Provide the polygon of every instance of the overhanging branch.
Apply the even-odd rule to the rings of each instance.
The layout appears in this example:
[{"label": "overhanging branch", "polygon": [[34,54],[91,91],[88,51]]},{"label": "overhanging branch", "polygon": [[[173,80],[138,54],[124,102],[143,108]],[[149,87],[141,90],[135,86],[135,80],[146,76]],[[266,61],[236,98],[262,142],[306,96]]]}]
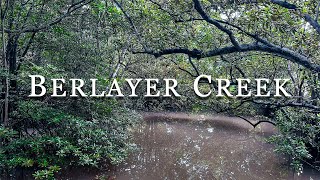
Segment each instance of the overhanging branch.
[{"label": "overhanging branch", "polygon": [[[319,15],[316,15],[316,19],[313,19],[309,14],[301,13],[303,18],[309,23],[310,23],[310,24],[320,35],[320,26],[318,22],[317,21],[317,16]],[[294,4],[286,2],[288,1],[278,0],[270,0],[271,3],[276,4],[284,8],[292,10],[297,10],[297,11],[299,10],[298,7]]]},{"label": "overhanging branch", "polygon": [[293,62],[301,65],[308,69],[312,70],[310,71],[320,72],[320,66],[316,64],[310,62],[308,58],[289,49],[276,46],[268,46],[261,43],[251,43],[249,44],[245,44],[239,45],[239,47],[238,48],[234,46],[228,46],[211,50],[209,51],[204,51],[206,52],[196,49],[190,50],[186,48],[171,48],[158,51],[152,51],[134,52],[132,52],[136,54],[139,53],[144,53],[152,55],[156,57],[157,58],[165,55],[176,54],[185,54],[193,58],[199,59],[217,56],[239,52],[249,52],[253,51],[266,52],[273,54],[279,55],[281,57],[289,60]]},{"label": "overhanging branch", "polygon": [[24,28],[20,30],[15,30],[5,29],[5,32],[8,33],[15,33],[19,34],[23,33],[38,32],[47,29],[50,27],[59,23],[64,19],[72,14],[72,12],[73,12],[86,5],[94,1],[92,0],[80,0],[82,1],[75,2],[69,6],[65,13],[48,23],[43,25],[39,25],[38,27],[30,27]]},{"label": "overhanging branch", "polygon": [[200,4],[199,0],[193,0],[195,8],[199,14],[200,14],[203,19],[209,23],[214,25],[215,26],[220,30],[227,34],[228,35],[230,39],[232,44],[233,44],[235,48],[239,48],[239,44],[234,36],[233,32],[220,24],[219,22],[214,19],[213,19],[209,16],[207,14],[202,7],[201,2]]}]

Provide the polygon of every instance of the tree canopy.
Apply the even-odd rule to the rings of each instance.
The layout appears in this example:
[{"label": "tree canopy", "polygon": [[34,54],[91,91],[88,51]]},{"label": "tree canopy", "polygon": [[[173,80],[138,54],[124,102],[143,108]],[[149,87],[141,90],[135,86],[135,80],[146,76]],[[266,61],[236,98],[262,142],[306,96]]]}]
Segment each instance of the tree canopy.
[{"label": "tree canopy", "polygon": [[[293,0],[155,0],[65,0],[61,1],[27,0],[2,0],[1,4],[1,49],[2,65],[0,71],[1,87],[0,168],[4,171],[35,166],[37,172],[33,175],[38,178],[53,178],[53,173],[68,165],[86,165],[99,167],[106,162],[111,164],[121,162],[125,157],[130,148],[128,127],[132,126],[140,116],[134,110],[151,111],[164,111],[168,110],[198,112],[203,111],[227,114],[240,117],[253,116],[259,117],[262,122],[268,122],[277,126],[281,133],[270,139],[277,147],[277,151],[290,155],[295,169],[301,169],[301,162],[306,161],[314,166],[318,166],[320,155],[320,123],[319,118],[320,58],[320,26],[319,22],[320,2],[316,0],[303,1]],[[102,89],[111,84],[114,77],[124,84],[124,78],[176,78],[180,83],[179,90],[183,95],[179,98],[166,97],[155,99],[143,97],[133,98],[109,99],[74,98],[68,97],[63,99],[53,98],[48,95],[40,98],[30,98],[30,74],[39,74],[48,78],[73,78],[80,77],[88,81],[92,78],[97,78]],[[201,99],[195,96],[190,90],[193,79],[202,74],[209,74],[216,78],[231,79],[230,91],[235,91],[236,78],[266,78],[270,79],[285,78],[291,81],[287,86],[292,97],[283,97],[261,98],[257,97],[237,98],[219,98]],[[202,89],[215,89],[218,84],[204,82]],[[48,82],[47,88],[52,94],[52,86]],[[93,91],[88,87],[84,87],[88,92]],[[66,88],[71,88],[68,82]],[[160,89],[165,87],[160,83]]]}]

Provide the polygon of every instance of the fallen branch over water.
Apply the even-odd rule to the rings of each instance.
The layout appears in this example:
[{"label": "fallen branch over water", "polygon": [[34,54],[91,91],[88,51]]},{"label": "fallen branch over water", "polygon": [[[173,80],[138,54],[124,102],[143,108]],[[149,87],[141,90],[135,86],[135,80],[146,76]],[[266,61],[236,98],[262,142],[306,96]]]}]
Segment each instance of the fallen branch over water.
[{"label": "fallen branch over water", "polygon": [[263,120],[259,120],[258,122],[254,123],[253,123],[249,120],[241,116],[236,115],[236,117],[240,118],[245,121],[247,122],[252,126],[254,127],[252,128],[256,128],[259,124],[264,123],[268,123],[273,125],[276,126],[276,123],[272,122],[273,121]]}]

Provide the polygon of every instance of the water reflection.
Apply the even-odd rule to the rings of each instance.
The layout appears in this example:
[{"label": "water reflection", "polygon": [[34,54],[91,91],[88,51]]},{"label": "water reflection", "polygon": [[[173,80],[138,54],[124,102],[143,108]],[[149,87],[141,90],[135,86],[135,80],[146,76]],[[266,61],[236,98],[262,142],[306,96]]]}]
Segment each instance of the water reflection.
[{"label": "water reflection", "polygon": [[176,118],[172,118],[166,121],[166,118],[158,119],[147,117],[145,123],[134,132],[134,138],[138,150],[130,155],[128,162],[119,167],[115,173],[117,179],[288,179],[291,175],[285,158],[275,155],[271,146],[263,141],[264,137],[268,136],[273,129],[270,130],[271,127],[260,127],[255,130],[241,120],[237,119],[206,118],[201,116],[201,121],[182,121]]}]

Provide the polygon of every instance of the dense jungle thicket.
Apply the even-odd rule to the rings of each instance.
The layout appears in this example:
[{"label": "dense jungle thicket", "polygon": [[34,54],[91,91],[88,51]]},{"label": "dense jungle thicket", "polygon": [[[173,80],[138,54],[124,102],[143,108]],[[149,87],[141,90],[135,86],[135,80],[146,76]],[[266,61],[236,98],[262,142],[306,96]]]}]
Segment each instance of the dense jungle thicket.
[{"label": "dense jungle thicket", "polygon": [[[2,174],[19,174],[26,169],[33,172],[35,179],[52,179],[55,173],[69,166],[85,166],[101,168],[122,162],[131,148],[129,128],[136,124],[141,117],[136,111],[177,111],[223,113],[244,117],[255,116],[275,124],[281,133],[272,137],[269,141],[276,144],[276,151],[289,155],[294,169],[301,171],[302,163],[307,163],[317,168],[320,161],[320,108],[319,104],[320,72],[320,37],[319,12],[320,2],[316,0],[305,1],[295,0],[125,0],[1,0],[1,67],[0,71],[1,81],[0,169]],[[124,78],[176,78],[179,83],[178,89],[182,96],[178,98],[145,98],[141,96],[134,98],[71,98],[51,98],[52,84],[46,84],[49,95],[39,98],[30,98],[30,74],[38,74],[48,78],[80,78],[86,80],[96,77],[99,81],[99,89],[105,89],[113,78],[117,78],[121,84],[125,84]],[[255,97],[241,98],[217,98],[213,96],[203,100],[196,96],[191,88],[194,78],[201,74],[207,74],[217,78],[231,79],[232,83],[229,91],[236,91],[234,82],[236,78],[288,78],[292,82],[286,86],[292,96],[288,98],[282,97],[260,98]],[[201,86],[205,90],[216,85],[216,83]],[[138,93],[142,93],[145,88],[141,86]],[[92,90],[86,86],[87,93]],[[160,83],[159,88],[164,88]]]}]

